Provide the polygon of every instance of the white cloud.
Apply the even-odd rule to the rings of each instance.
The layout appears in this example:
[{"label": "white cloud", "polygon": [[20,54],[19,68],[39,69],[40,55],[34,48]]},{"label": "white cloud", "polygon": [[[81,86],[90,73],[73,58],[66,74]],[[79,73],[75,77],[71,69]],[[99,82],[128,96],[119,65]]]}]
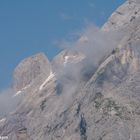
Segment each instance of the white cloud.
[{"label": "white cloud", "polygon": [[6,89],[2,91],[0,91],[0,118],[2,118],[6,116],[13,111],[15,111],[16,108],[18,103],[19,103],[19,102],[21,98],[20,96],[18,97],[13,97],[14,95],[14,91],[13,90],[9,88],[10,89]]},{"label": "white cloud", "polygon": [[82,52],[89,57],[90,57],[89,60],[94,60],[93,63],[98,63],[98,62],[104,55],[110,51],[111,52],[113,48],[115,48],[118,42],[121,37],[121,33],[113,32],[102,32],[99,27],[96,26],[92,24],[90,24],[80,32],[76,34],[79,36],[78,38],[70,41],[63,40],[60,45],[63,48],[68,48],[75,49]]},{"label": "white cloud", "polygon": [[[64,96],[69,98],[65,101],[66,103],[70,101],[70,97],[71,99],[74,93],[75,95],[76,90],[79,89],[79,83],[84,79],[88,80],[94,73],[98,67],[101,61],[102,60],[111,53],[114,48],[117,47],[118,43],[120,40],[123,34],[120,32],[104,32],[99,29],[101,28],[99,28],[94,25],[89,24],[88,26],[81,31],[76,34],[80,36],[78,38],[70,41],[66,41],[61,42],[61,46],[65,46],[62,48],[68,49],[79,52],[83,54],[84,54],[85,58],[81,63],[77,64],[68,64],[63,68],[64,67],[60,66],[60,72],[58,69],[56,74],[59,84],[63,87],[62,94],[67,94]],[[84,77],[87,76],[89,77]]]},{"label": "white cloud", "polygon": [[60,18],[64,20],[74,20],[76,18],[74,16],[66,14],[67,13],[60,13]]},{"label": "white cloud", "polygon": [[92,2],[90,2],[88,3],[89,7],[94,8],[95,8],[95,4]]}]

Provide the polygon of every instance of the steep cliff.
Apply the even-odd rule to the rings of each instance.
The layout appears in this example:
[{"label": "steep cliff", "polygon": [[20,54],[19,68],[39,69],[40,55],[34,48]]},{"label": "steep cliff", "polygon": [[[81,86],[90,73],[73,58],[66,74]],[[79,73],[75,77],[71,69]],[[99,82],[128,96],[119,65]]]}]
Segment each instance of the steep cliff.
[{"label": "steep cliff", "polygon": [[[120,30],[124,33],[122,37],[118,42],[117,47],[112,49],[100,62],[97,68],[88,70],[87,65],[83,65],[86,57],[82,53],[69,50],[65,50],[56,56],[52,63],[52,70],[48,60],[42,55],[36,58],[32,57],[24,60],[16,69],[14,78],[15,84],[14,88],[18,90],[22,90],[23,95],[22,100],[19,105],[13,113],[5,119],[0,122],[0,135],[4,135],[8,136],[10,140],[121,140],[140,140],[140,92],[140,29],[139,22],[140,18],[139,16],[140,2],[137,0],[130,0],[126,2],[112,14],[108,21],[101,29],[102,32],[109,32],[115,30]],[[85,69],[90,72],[86,80],[80,77],[78,81],[74,78],[77,74],[67,77],[69,72],[75,71],[76,66],[80,66],[82,65],[82,70]],[[61,70],[67,74],[60,74]],[[25,89],[23,88],[28,85],[32,85]],[[17,99],[17,96],[13,97]]]}]

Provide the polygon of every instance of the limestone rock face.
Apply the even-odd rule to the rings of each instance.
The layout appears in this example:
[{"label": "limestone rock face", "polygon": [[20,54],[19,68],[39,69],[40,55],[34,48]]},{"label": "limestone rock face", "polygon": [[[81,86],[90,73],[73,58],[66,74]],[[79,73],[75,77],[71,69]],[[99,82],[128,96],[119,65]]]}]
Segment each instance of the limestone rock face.
[{"label": "limestone rock face", "polygon": [[44,79],[44,77],[46,78],[50,73],[51,67],[49,62],[47,58],[43,53],[38,53],[40,54],[37,54],[23,60],[16,68],[14,72],[13,81],[14,81],[13,84],[13,88],[17,91],[22,89],[26,87],[27,86],[28,86],[38,78],[40,77],[40,78]]},{"label": "limestone rock face", "polygon": [[[115,30],[120,30],[124,31],[124,36],[118,42],[117,48],[110,51],[99,64],[98,68],[94,72],[87,81],[80,80],[76,89],[75,87],[77,83],[73,79],[71,83],[64,78],[62,84],[67,85],[63,93],[57,83],[57,78],[54,71],[56,71],[70,64],[75,64],[74,67],[68,67],[72,72],[79,63],[85,59],[84,55],[78,52],[68,51],[65,50],[57,56],[55,58],[52,63],[53,71],[49,63],[45,56],[39,54],[24,60],[16,69],[14,74],[15,80],[15,88],[20,89],[30,84],[34,85],[27,89],[23,89],[23,98],[16,110],[4,119],[0,121],[0,135],[4,136],[8,136],[10,140],[18,140],[22,139],[33,140],[140,140],[140,35],[139,14],[140,4],[139,0],[129,0],[122,5],[111,17],[101,30],[104,32]],[[71,80],[71,76],[67,78]],[[135,18],[131,18],[134,16],[135,14]],[[60,94],[57,94],[59,90]],[[76,78],[77,72],[75,76]]]},{"label": "limestone rock face", "polygon": [[52,62],[52,65],[54,68],[55,69],[59,67],[61,67],[65,66],[69,64],[76,64],[80,62],[86,58],[86,57],[83,53],[76,50],[68,49],[69,50],[65,50],[63,51],[54,58]]},{"label": "limestone rock face", "polygon": [[138,20],[139,22],[140,18],[140,1],[138,0],[128,0],[114,12],[102,28],[102,30],[106,31],[115,30],[126,27],[126,26],[130,25],[131,22],[131,24],[136,20]]}]

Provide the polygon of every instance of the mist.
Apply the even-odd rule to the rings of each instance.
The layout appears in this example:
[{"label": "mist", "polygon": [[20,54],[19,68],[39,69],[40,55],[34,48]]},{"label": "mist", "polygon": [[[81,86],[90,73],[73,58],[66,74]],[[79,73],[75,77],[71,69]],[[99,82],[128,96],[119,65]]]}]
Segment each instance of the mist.
[{"label": "mist", "polygon": [[14,91],[13,90],[9,88],[10,89],[6,89],[0,92],[0,118],[6,117],[8,115],[14,111],[15,111],[16,108],[20,100],[20,97],[14,97]]},{"label": "mist", "polygon": [[89,61],[93,61],[89,63],[91,63],[95,65],[97,65],[100,60],[105,56],[109,54],[113,49],[117,47],[118,43],[125,34],[124,31],[112,31],[108,32],[102,31],[102,29],[94,25],[92,25],[90,24],[81,31],[82,32],[76,33],[80,35],[79,36],[77,40],[71,41],[66,41],[61,44],[61,46],[65,46],[66,49],[69,49],[76,50],[83,53],[86,57],[88,60]]},{"label": "mist", "polygon": [[66,50],[75,52],[75,51],[79,52],[85,56],[85,57],[81,62],[77,63],[69,63],[65,66],[61,65],[56,71],[57,80],[59,84],[63,90],[61,90],[61,93],[64,94],[65,98],[68,98],[69,101],[71,96],[77,92],[81,86],[85,81],[85,83],[92,77],[99,66],[112,52],[118,45],[123,35],[124,36],[125,35],[124,31],[114,31],[106,32],[102,31],[99,27],[97,27],[94,25],[88,25],[86,28],[81,31],[82,32],[76,33],[80,36],[75,40],[71,41],[64,41],[59,45],[64,48],[66,48],[63,50]]},{"label": "mist", "polygon": [[[88,25],[88,26],[81,31],[81,32],[77,33],[79,37],[76,39],[69,41],[65,41],[61,43],[61,47],[65,47],[64,51],[65,50],[75,52],[75,51],[80,53],[85,57],[80,62],[76,63],[69,63],[64,66],[65,65],[60,65],[59,68],[55,69],[55,73],[57,81],[57,94],[59,95],[63,95],[62,98],[64,100],[68,103],[65,104],[67,104],[73,100],[73,94],[74,96],[78,90],[79,93],[80,88],[83,88],[83,86],[94,74],[98,67],[112,51],[113,49],[117,47],[118,43],[121,39],[124,34],[124,33],[120,31],[104,32],[98,27],[97,27],[93,25]],[[7,116],[7,115],[15,110],[20,100],[20,97],[13,97],[14,93],[14,91],[10,88],[0,92],[0,118]]]}]

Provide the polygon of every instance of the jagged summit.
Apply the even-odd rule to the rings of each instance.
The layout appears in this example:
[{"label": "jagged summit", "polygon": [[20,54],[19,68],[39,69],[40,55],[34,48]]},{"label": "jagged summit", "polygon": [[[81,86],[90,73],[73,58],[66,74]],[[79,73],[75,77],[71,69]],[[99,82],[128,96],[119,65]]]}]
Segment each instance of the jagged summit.
[{"label": "jagged summit", "polygon": [[138,23],[140,19],[139,20],[140,14],[140,1],[138,0],[129,0],[127,1],[116,10],[111,16],[102,28],[102,30],[106,31],[115,30],[116,30],[127,27],[127,26],[131,26],[131,24],[137,21]]},{"label": "jagged summit", "polygon": [[47,77],[50,73],[51,68],[50,63],[48,59],[45,55],[44,53],[39,53],[37,54],[36,54],[27,58],[20,62],[20,63],[16,68],[14,72],[13,81],[13,88],[17,91],[22,89],[31,84],[39,77],[42,78],[43,81],[44,77]]},{"label": "jagged summit", "polygon": [[68,64],[75,64],[80,62],[86,58],[86,57],[83,53],[76,50],[70,49],[68,49],[63,51],[55,57],[52,62],[52,64],[55,69],[60,67],[65,66]]},{"label": "jagged summit", "polygon": [[[76,72],[74,76],[69,75],[70,72],[75,72],[75,67],[83,64],[81,62],[85,60],[85,55],[79,52],[71,50],[65,50],[58,54],[50,64],[48,60],[44,54],[36,54],[22,61],[15,70],[14,75],[14,88],[19,91],[29,85],[33,85],[27,92],[20,103],[15,112],[0,121],[0,135],[7,135],[10,140],[140,140],[140,26],[138,21],[140,20],[140,5],[138,0],[131,0],[127,1],[113,13],[106,24],[100,29],[104,32],[117,30],[124,31],[123,35],[117,43],[117,48],[113,48],[100,62],[96,69],[91,68],[92,74],[89,79],[84,81],[81,78],[78,82],[74,80],[80,74]],[[66,69],[66,79],[64,74],[62,80],[60,75],[59,79],[55,74],[62,68]],[[88,65],[85,65],[84,70],[89,70]],[[61,85],[58,85],[59,81],[61,79]],[[57,94],[59,90],[59,94]]]}]

